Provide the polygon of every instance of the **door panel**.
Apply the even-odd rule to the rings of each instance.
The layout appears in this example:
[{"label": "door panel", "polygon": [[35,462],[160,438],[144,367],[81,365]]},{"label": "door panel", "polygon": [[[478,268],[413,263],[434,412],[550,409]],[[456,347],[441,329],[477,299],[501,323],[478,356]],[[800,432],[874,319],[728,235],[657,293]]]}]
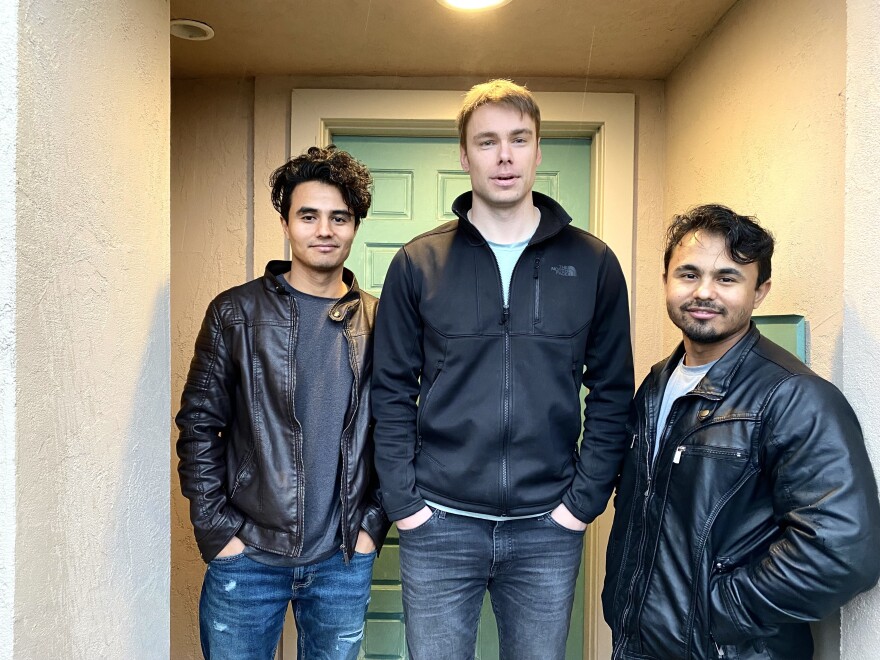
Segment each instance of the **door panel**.
[{"label": "door panel", "polygon": [[[361,224],[346,265],[355,273],[362,288],[378,296],[390,261],[399,248],[412,238],[455,218],[450,209],[453,199],[470,189],[469,176],[460,170],[458,139],[452,138],[333,136],[333,141],[338,147],[350,152],[369,167],[374,179],[373,202],[369,215]],[[397,529],[393,527],[374,569],[372,593],[366,625],[363,653],[368,660],[405,660],[406,655],[399,574]],[[589,216],[590,140],[566,139],[541,139],[542,161],[533,189],[558,200],[572,217],[576,226],[587,229]],[[583,658],[584,571],[581,563],[566,656],[567,660]],[[478,637],[477,659],[498,660],[498,638],[494,616],[487,594],[483,604]]]}]

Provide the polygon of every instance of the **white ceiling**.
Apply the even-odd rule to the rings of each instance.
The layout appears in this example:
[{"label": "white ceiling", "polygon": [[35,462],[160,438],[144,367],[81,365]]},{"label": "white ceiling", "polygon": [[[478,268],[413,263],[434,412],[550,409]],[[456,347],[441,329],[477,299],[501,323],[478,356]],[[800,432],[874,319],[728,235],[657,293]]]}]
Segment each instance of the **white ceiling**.
[{"label": "white ceiling", "polygon": [[704,38],[736,0],[514,0],[498,10],[469,14],[455,12],[429,0],[171,0],[171,17],[202,20],[215,28],[215,39],[205,42],[189,42],[173,37],[171,41],[171,65],[173,77],[280,75],[317,76],[502,76],[522,80],[530,76],[548,77],[662,79]]}]

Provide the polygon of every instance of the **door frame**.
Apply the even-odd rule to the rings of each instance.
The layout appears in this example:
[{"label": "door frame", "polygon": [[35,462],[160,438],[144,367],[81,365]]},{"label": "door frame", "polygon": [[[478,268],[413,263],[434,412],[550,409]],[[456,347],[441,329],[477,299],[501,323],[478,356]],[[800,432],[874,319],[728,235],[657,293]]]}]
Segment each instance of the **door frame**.
[{"label": "door frame", "polygon": [[[635,172],[635,95],[630,93],[535,92],[534,96],[541,109],[541,136],[546,137],[587,137],[592,138],[590,196],[590,231],[608,244],[618,257],[626,280],[632,318],[635,210],[634,186]],[[291,96],[289,134],[289,154],[299,154],[311,146],[330,145],[334,132],[356,135],[457,137],[455,118],[463,97],[462,91],[292,89]],[[605,534],[596,523],[589,526],[585,541],[584,660],[599,660],[604,626],[600,599],[604,569]]]}]

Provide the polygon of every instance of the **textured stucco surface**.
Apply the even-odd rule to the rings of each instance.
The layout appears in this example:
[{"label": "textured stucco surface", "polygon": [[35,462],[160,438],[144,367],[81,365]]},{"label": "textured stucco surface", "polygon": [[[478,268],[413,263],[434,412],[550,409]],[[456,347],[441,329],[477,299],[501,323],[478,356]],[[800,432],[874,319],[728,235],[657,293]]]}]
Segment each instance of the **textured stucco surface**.
[{"label": "textured stucco surface", "polygon": [[[760,311],[764,313],[798,313],[808,318],[810,338],[808,361],[819,374],[840,382],[840,336],[843,319],[843,301],[840,283],[843,273],[843,133],[845,66],[845,9],[843,0],[742,0],[730,11],[707,39],[676,69],[667,81],[667,178],[665,207],[667,218],[691,206],[711,202],[724,203],[739,212],[756,215],[777,237],[772,290]],[[668,336],[677,339],[677,331],[667,323]]]},{"label": "textured stucco surface", "polygon": [[[249,247],[252,243],[252,220],[250,210],[250,182],[253,114],[253,82],[249,80],[212,80],[208,81],[173,81],[171,112],[171,330],[172,414],[176,413],[198,330],[210,300],[225,289],[242,283],[251,277]],[[171,533],[171,654],[177,660],[201,658],[198,639],[198,599],[205,568],[196,548],[189,518],[188,501],[180,494],[176,455],[172,450],[178,431],[172,424],[171,483],[172,514]],[[261,275],[264,264],[258,264],[257,272]],[[277,235],[282,236],[275,220]]]},{"label": "textured stucco surface", "polygon": [[15,296],[16,274],[15,161],[17,133],[18,85],[18,1],[0,3],[0,238],[0,342],[0,529],[4,530],[0,536],[0,660],[12,659],[13,639],[16,516],[15,511],[16,396],[15,389]]},{"label": "textured stucco surface", "polygon": [[[880,239],[880,178],[880,57],[880,5],[874,0],[850,0],[847,4],[846,139],[845,190],[845,253],[843,278],[845,313],[843,333],[843,390],[856,410],[863,428],[869,453],[876,474],[880,473],[880,320],[880,309],[870,285],[880,280],[880,261],[877,256]],[[860,660],[877,656],[880,643],[880,589],[876,588],[851,602],[842,612],[841,655],[842,660]]]},{"label": "textured stucco surface", "polygon": [[166,0],[20,0],[18,12],[19,48],[17,168],[16,373],[16,501],[14,658],[167,658],[169,577],[168,430],[169,121],[168,6]]}]

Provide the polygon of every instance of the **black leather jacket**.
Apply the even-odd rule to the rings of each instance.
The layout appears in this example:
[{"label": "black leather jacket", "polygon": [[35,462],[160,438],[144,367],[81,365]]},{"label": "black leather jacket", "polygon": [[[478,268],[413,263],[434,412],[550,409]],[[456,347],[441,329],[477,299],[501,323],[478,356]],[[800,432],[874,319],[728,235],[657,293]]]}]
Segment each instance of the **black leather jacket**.
[{"label": "black leather jacket", "polygon": [[[387,513],[395,521],[420,510],[426,499],[454,508],[492,515],[524,515],[544,513],[563,501],[573,515],[588,523],[606,508],[626,446],[625,421],[634,385],[626,285],[616,257],[604,242],[570,224],[572,218],[551,198],[533,192],[533,199],[541,214],[539,226],[512,271],[507,312],[503,305],[501,276],[492,249],[466,217],[473,197],[467,192],[452,204],[458,219],[411,241],[397,253],[386,275],[376,326],[376,362],[373,379],[374,414],[376,418],[376,459]],[[581,384],[588,386],[580,453],[576,445],[581,431]]]},{"label": "black leather jacket", "polygon": [[632,447],[624,461],[608,553],[603,605],[614,639],[614,658],[662,659],[703,658],[766,658],[800,660],[812,657],[813,646],[808,622],[825,617],[855,595],[875,584],[880,572],[880,511],[876,484],[856,415],[837,388],[814,374],[796,358],[762,336],[755,326],[713,366],[697,387],[673,405],[655,464],[651,459],[656,419],[665,385],[684,352],[681,345],[668,360],[655,365],[636,395],[629,421]]},{"label": "black leather jacket", "polygon": [[[271,261],[263,277],[221,293],[211,302],[199,334],[176,421],[180,431],[177,449],[182,493],[190,500],[190,513],[202,559],[210,562],[235,534],[248,545],[295,558],[302,552],[303,512],[302,434],[293,410],[297,311],[294,299],[274,276],[289,271],[291,262]],[[358,531],[363,527],[380,547],[390,524],[382,509],[373,468],[369,393],[372,358],[372,330],[378,300],[359,290],[353,274],[345,270],[344,278],[350,289],[331,310],[330,319],[343,323],[354,380],[341,441],[342,473],[340,492],[342,512],[342,545],[349,558],[353,553]]]}]

